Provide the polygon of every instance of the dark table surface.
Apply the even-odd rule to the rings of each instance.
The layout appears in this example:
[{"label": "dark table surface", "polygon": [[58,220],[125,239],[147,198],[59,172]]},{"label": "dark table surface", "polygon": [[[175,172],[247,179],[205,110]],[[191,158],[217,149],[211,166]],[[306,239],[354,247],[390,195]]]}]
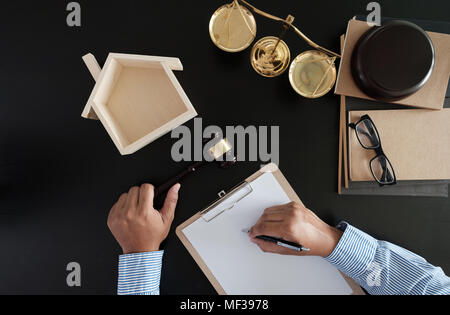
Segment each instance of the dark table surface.
[{"label": "dark table surface", "polygon": [[[222,53],[209,39],[208,24],[211,15],[223,2],[218,0],[202,1],[82,1],[82,28],[69,28],[66,24],[66,2],[27,1],[3,3],[1,13],[0,92],[0,247],[2,251],[0,262],[0,293],[114,294],[116,290],[117,264],[120,249],[106,226],[107,214],[119,195],[133,185],[146,181],[159,184],[187,165],[172,161],[170,152],[174,141],[169,134],[130,156],[120,156],[100,122],[84,120],[79,116],[95,84],[80,58],[91,51],[102,65],[109,52],[117,52],[180,57],[186,70],[176,75],[206,125],[280,126],[280,168],[306,205],[330,224],[345,220],[378,238],[393,242],[421,255],[450,274],[450,199],[397,197],[341,197],[337,195],[337,171],[339,98],[331,93],[317,100],[304,99],[297,95],[290,86],[287,74],[275,79],[259,77],[249,65],[249,50],[236,54]],[[257,6],[279,16],[295,15],[298,28],[323,46],[338,51],[340,35],[345,32],[348,19],[357,14],[365,14],[368,1],[313,1],[303,2],[258,0]],[[184,181],[173,229],[216,198],[217,192],[235,185],[260,168],[260,162],[245,162],[226,172],[210,166]],[[161,288],[162,294],[215,294],[214,289],[172,231],[166,243]],[[450,1],[397,0],[380,2],[383,16],[449,21]],[[69,288],[66,284],[66,265],[73,261],[80,263],[82,270],[82,288]],[[276,23],[257,17],[259,37],[278,34],[281,28]],[[285,37],[294,56],[309,48],[292,32]],[[186,126],[193,128],[192,120]]]}]

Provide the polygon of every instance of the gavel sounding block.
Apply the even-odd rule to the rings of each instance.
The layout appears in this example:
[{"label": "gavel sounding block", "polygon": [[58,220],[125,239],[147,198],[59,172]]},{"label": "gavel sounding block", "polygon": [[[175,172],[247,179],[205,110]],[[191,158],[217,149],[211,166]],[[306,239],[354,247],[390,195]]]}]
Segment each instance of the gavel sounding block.
[{"label": "gavel sounding block", "polygon": [[361,89],[368,95],[380,101],[392,101],[399,100],[413,94],[422,88],[431,76],[435,63],[433,43],[427,33],[415,24],[404,21],[392,21],[380,26],[371,28],[359,40],[353,52],[352,59],[352,66],[353,78]]}]

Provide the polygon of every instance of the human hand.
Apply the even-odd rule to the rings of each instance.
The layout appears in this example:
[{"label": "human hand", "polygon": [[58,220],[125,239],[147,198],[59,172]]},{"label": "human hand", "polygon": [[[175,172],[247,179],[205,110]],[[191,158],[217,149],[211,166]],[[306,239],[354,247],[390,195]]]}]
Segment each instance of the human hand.
[{"label": "human hand", "polygon": [[132,187],[128,193],[123,194],[112,208],[109,214],[108,221],[108,227],[122,248],[124,254],[158,251],[161,244],[167,236],[174,218],[175,209],[177,204],[180,184],[173,186],[168,193],[163,208],[159,211],[155,210],[153,205],[154,197],[154,187],[149,184],[145,184],[140,187]]},{"label": "human hand", "polygon": [[[275,253],[285,255],[299,255],[320,256],[325,258],[331,255],[341,238],[343,233],[337,229],[328,225],[318,218],[314,213],[298,203],[293,202],[285,205],[274,207],[265,210],[264,213],[257,223],[250,231],[249,235],[252,241],[256,244],[265,252]],[[262,235],[274,237],[299,244],[311,250],[300,252],[279,246],[273,243],[257,239],[255,238]]]}]

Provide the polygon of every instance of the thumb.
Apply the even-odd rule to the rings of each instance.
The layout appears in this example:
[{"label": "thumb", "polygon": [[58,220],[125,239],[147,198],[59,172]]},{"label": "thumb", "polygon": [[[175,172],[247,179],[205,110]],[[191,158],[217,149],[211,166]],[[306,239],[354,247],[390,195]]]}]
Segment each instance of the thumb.
[{"label": "thumb", "polygon": [[282,238],[281,235],[282,227],[280,222],[272,222],[262,221],[260,220],[255,226],[251,228],[249,235],[252,238],[263,235]]},{"label": "thumb", "polygon": [[176,184],[168,191],[164,204],[164,205],[160,212],[162,216],[164,221],[169,223],[171,224],[174,218],[175,210],[177,205],[178,199],[178,193],[181,187],[181,185],[180,184]]}]

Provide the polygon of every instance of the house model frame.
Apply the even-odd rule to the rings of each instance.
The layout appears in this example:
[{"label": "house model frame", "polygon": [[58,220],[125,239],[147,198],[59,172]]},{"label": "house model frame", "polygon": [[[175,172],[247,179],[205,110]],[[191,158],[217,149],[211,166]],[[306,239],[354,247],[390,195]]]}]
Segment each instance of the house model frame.
[{"label": "house model frame", "polygon": [[99,119],[107,131],[119,151],[123,155],[132,154],[196,116],[197,113],[172,71],[183,71],[182,62],[177,58],[176,58],[110,53],[103,68],[100,67],[92,54],[85,55],[83,59],[96,82],[87,104],[81,116],[88,119]]}]

